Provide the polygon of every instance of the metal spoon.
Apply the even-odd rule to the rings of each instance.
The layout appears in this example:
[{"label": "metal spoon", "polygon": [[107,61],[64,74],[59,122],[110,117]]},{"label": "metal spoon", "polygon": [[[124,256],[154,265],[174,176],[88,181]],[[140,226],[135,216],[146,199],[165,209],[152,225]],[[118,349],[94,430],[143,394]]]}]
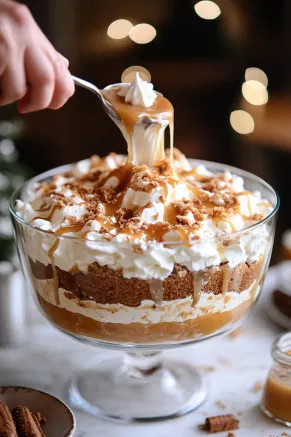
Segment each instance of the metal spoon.
[{"label": "metal spoon", "polygon": [[118,125],[122,123],[121,119],[114,109],[112,105],[105,99],[100,89],[96,86],[85,80],[72,76],[73,79],[75,84],[88,90],[95,94],[99,99],[107,115]]},{"label": "metal spoon", "polygon": [[[83,80],[83,79],[72,76],[75,84],[88,90],[95,94],[100,100],[104,110],[107,114],[115,123],[120,129],[127,142],[128,139],[126,129],[124,129],[124,125],[120,117],[116,112],[113,107],[104,97],[100,89],[96,86],[87,81]],[[138,123],[138,124],[142,124],[146,127],[153,125],[160,124],[160,121],[152,118],[147,114],[142,114]],[[104,89],[108,89],[113,85],[110,85]]]}]

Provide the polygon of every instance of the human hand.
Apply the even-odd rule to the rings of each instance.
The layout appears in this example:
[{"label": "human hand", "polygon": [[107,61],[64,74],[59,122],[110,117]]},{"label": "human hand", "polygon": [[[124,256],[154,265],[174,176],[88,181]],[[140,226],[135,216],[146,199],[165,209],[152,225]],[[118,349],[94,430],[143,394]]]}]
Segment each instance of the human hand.
[{"label": "human hand", "polygon": [[22,114],[47,108],[57,109],[64,105],[73,94],[75,89],[71,75],[68,69],[69,63],[67,59],[57,52],[35,22],[28,8],[24,5],[8,0],[0,0],[0,106],[6,105],[13,102],[18,101],[18,109]]}]

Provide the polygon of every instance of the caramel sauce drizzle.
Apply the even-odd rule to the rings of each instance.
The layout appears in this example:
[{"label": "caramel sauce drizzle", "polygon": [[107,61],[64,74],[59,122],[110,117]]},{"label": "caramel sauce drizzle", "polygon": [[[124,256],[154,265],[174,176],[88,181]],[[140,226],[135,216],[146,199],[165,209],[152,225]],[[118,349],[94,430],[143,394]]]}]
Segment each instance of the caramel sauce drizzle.
[{"label": "caramel sauce drizzle", "polygon": [[172,123],[174,110],[170,101],[163,96],[157,92],[157,97],[154,102],[150,107],[146,107],[137,105],[132,105],[125,102],[125,99],[117,94],[121,87],[117,86],[106,90],[102,91],[103,96],[111,103],[114,108],[116,112],[120,117],[124,124],[129,134],[132,135],[135,126],[140,120],[143,115],[148,115],[152,119],[158,120],[158,117],[168,120]]},{"label": "caramel sauce drizzle", "polygon": [[102,185],[103,185],[110,179],[114,177],[115,177],[119,180],[118,184],[115,188],[116,192],[120,192],[124,191],[129,183],[132,176],[132,165],[128,162],[125,163],[125,164],[115,169],[110,171],[108,175],[101,181]]},{"label": "caramel sauce drizzle", "polygon": [[[31,219],[30,223],[35,220],[38,219],[42,219],[46,220],[51,221],[56,210],[60,209],[62,208],[58,205],[54,205],[51,210],[48,216],[38,216]],[[50,210],[51,206],[47,209],[42,210],[42,209],[37,211],[37,212],[41,212]]]},{"label": "caramel sauce drizzle", "polygon": [[171,225],[175,225],[176,223],[176,214],[173,208],[169,205],[165,208],[164,213],[164,221],[170,224]]},{"label": "caramel sauce drizzle", "polygon": [[167,223],[163,222],[158,222],[153,225],[149,226],[146,230],[147,237],[151,240],[162,241],[164,235],[168,232],[169,228],[169,226]]},{"label": "caramel sauce drizzle", "polygon": [[199,301],[203,285],[204,275],[203,271],[197,271],[192,273],[193,283],[193,299],[192,306],[194,307],[198,302]]},{"label": "caramel sauce drizzle", "polygon": [[[135,125],[143,123],[147,126],[147,116],[156,123],[156,127],[154,130],[154,140],[151,148],[149,144],[149,152],[152,148],[152,155],[149,163],[153,166],[165,159],[164,141],[164,137],[159,140],[159,136],[162,129],[164,129],[161,122],[163,120],[167,120],[170,130],[171,163],[173,160],[173,138],[174,134],[173,125],[173,116],[174,110],[172,104],[164,97],[158,93],[154,103],[149,107],[145,107],[137,105],[133,105],[126,103],[124,97],[118,96],[118,92],[121,88],[117,86],[102,91],[104,97],[110,102],[121,119],[127,134],[128,150],[128,162],[138,165],[143,163],[136,162],[136,158],[138,155],[138,150],[135,150],[133,143],[133,136]],[[148,120],[149,126],[154,124]]]},{"label": "caramel sauce drizzle", "polygon": [[161,306],[163,302],[163,291],[164,293],[163,284],[163,280],[157,279],[153,279],[148,281],[150,289],[150,292],[152,299],[157,307]]},{"label": "caramel sauce drizzle", "polygon": [[228,288],[231,277],[232,270],[228,263],[222,266],[222,295],[225,296],[228,290]]},{"label": "caramel sauce drizzle", "polygon": [[[59,245],[60,241],[57,237],[54,243],[48,252],[48,255],[51,261],[52,270],[53,272],[53,278],[54,294],[56,305],[60,305],[59,292],[59,285],[57,277],[54,254],[57,249]],[[83,227],[83,225],[72,225],[68,226],[65,226],[58,229],[55,233],[56,237],[59,236],[63,235],[65,233],[75,233],[81,231]]]}]

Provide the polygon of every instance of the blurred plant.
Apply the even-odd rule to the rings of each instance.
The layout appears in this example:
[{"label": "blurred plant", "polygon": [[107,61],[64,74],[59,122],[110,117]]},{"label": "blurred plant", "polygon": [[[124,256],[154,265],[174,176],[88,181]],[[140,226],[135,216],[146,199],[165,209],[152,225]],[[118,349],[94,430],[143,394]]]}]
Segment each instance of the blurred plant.
[{"label": "blurred plant", "polygon": [[0,262],[4,261],[8,261],[14,264],[16,261],[14,241],[12,225],[9,215],[9,199],[14,190],[27,179],[30,173],[28,169],[18,161],[18,153],[15,146],[15,141],[21,134],[23,130],[23,123],[19,120],[14,120],[10,121],[4,121],[0,122]]}]

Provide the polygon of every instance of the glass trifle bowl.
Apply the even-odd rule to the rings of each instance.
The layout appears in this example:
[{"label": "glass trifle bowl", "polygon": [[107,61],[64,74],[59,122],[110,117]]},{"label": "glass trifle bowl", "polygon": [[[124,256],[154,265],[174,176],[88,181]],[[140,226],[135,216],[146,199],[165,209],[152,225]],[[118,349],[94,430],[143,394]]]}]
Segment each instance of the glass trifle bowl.
[{"label": "glass trifle bowl", "polygon": [[[268,206],[268,213],[262,217],[256,211],[250,225],[238,231],[235,230],[235,217],[231,221],[214,205],[211,224],[223,229],[231,225],[234,230],[211,237],[211,232],[189,240],[185,235],[190,211],[181,212],[181,205],[172,204],[180,210],[170,220],[179,220],[179,240],[170,232],[165,233],[165,225],[158,222],[148,241],[142,241],[135,237],[136,228],[121,227],[113,238],[105,238],[106,233],[89,222],[85,225],[71,219],[64,226],[52,231],[52,227],[60,218],[63,201],[72,213],[79,203],[69,202],[61,196],[61,202],[52,210],[50,205],[38,204],[39,210],[46,211],[46,220],[40,217],[26,200],[41,187],[43,191],[52,186],[54,195],[60,193],[59,186],[76,171],[76,165],[61,167],[45,173],[31,180],[13,194],[10,208],[20,258],[24,274],[40,310],[54,326],[77,339],[94,345],[124,351],[123,357],[99,362],[94,368],[85,370],[73,378],[70,388],[70,399],[73,405],[98,416],[123,420],[151,420],[178,416],[197,408],[207,396],[203,380],[193,365],[177,361],[163,360],[160,354],[162,350],[194,343],[236,328],[249,312],[259,296],[271,256],[279,200],[277,194],[265,181],[245,171],[221,164],[190,159],[192,169],[203,169],[203,175],[197,176],[203,186],[203,194],[210,188],[209,181],[227,179],[231,173],[236,175],[235,181],[244,181],[244,191],[238,192],[247,209],[252,209],[253,197],[242,199],[246,192],[259,193],[257,205],[262,209]],[[77,165],[77,171],[89,165],[83,161]],[[202,219],[196,210],[196,222]],[[210,229],[210,223],[206,221],[203,225]],[[123,168],[120,160],[117,167]],[[122,158],[114,156],[116,162]],[[151,206],[147,204],[147,214]]]}]

